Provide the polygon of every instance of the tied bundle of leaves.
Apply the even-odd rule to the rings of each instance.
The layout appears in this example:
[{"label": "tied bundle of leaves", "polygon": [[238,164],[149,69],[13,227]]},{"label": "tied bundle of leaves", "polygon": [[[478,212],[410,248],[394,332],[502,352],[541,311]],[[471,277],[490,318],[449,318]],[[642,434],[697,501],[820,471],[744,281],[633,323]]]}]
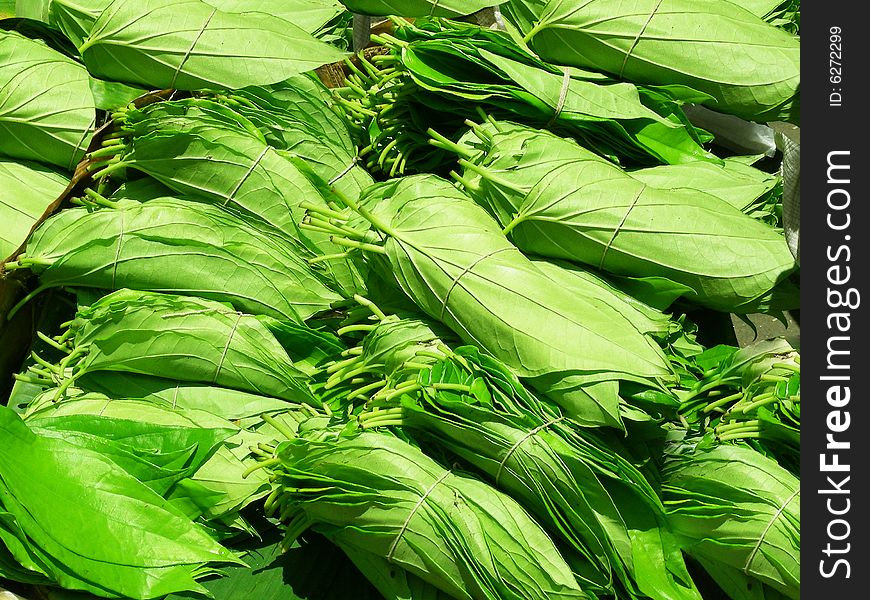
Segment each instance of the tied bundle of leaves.
[{"label": "tied bundle of leaves", "polygon": [[369,304],[378,319],[377,324],[359,323],[343,327],[337,331],[344,335],[355,332],[365,332],[365,336],[358,346],[353,346],[342,352],[339,357],[322,365],[326,377],[321,395],[330,405],[334,411],[353,410],[353,401],[375,399],[396,392],[396,388],[415,383],[407,379],[410,374],[415,381],[417,371],[431,360],[432,356],[439,356],[440,349],[445,347],[445,340],[451,340],[453,335],[439,324],[412,316],[385,315],[377,306]]},{"label": "tied bundle of leaves", "polygon": [[[206,4],[227,13],[257,12],[272,15],[288,21],[308,33],[317,34],[343,11],[342,5],[336,0],[206,0]],[[20,16],[43,21],[60,30],[79,48],[84,42],[102,12],[112,4],[113,0],[26,0],[17,2],[16,13]]]},{"label": "tied bundle of leaves", "polygon": [[[133,109],[116,115],[121,128],[99,149],[89,155],[96,168],[92,176],[101,181],[117,181],[131,175],[131,170],[145,173],[177,193],[207,201],[221,208],[252,217],[285,236],[291,245],[301,245],[313,255],[334,254],[342,250],[321,233],[302,230],[299,226],[306,205],[328,208],[329,191],[312,176],[306,165],[290,158],[268,144],[259,130],[246,117],[223,105],[206,99],[187,99],[153,104],[141,109]],[[331,261],[319,266],[344,294],[351,295],[363,289],[362,276],[355,265],[347,261]],[[371,184],[371,177],[347,176],[345,190],[358,197],[361,186]],[[326,172],[335,184],[347,165],[353,166],[352,159],[332,161]],[[127,186],[121,196],[139,200],[135,186]]]},{"label": "tied bundle of leaves", "polygon": [[373,183],[372,177],[357,161],[357,149],[349,130],[350,125],[339,110],[333,107],[330,93],[313,75],[300,75],[275,85],[252,87],[216,95],[216,100],[231,107],[235,112],[249,120],[262,134],[266,143],[305,162],[318,177],[342,194],[358,199],[364,188]]},{"label": "tied bundle of leaves", "polygon": [[270,84],[342,59],[344,55],[334,47],[319,40],[282,18],[258,12],[227,12],[201,0],[114,0],[100,14],[78,48],[90,73],[98,77],[161,89],[191,90],[213,88],[240,88],[245,86]]},{"label": "tied bundle of leaves", "polygon": [[79,286],[109,289],[127,288],[192,294],[230,303],[237,309],[252,314],[263,314],[300,323],[342,297],[327,286],[328,280],[304,260],[307,253],[280,237],[216,206],[168,197],[139,202],[127,200],[112,203],[92,192],[92,197],[107,207],[96,210],[75,208],[62,211],[42,223],[28,241],[25,254],[5,265],[6,269],[30,268],[40,279],[40,286],[21,303],[48,287]]},{"label": "tied bundle of leaves", "polygon": [[[562,406],[571,417],[589,425],[620,425],[618,381],[633,381],[649,387],[660,387],[672,374],[660,349],[618,310],[595,298],[580,296],[552,281],[502,235],[497,223],[479,206],[445,180],[431,175],[418,175],[371,186],[359,205],[345,199],[371,229],[336,241],[363,252],[386,281],[393,282],[428,316],[442,322],[465,342],[482,348],[509,366],[530,385]],[[346,225],[349,214],[334,211],[327,214],[310,211],[311,217]]]},{"label": "tied bundle of leaves", "polygon": [[430,364],[417,369],[416,377],[372,395],[368,409],[357,417],[363,428],[399,426],[470,463],[498,488],[514,497],[550,532],[561,539],[574,554],[571,566],[586,591],[627,597],[700,599],[681,558],[679,547],[667,528],[659,498],[641,473],[616,451],[620,444],[612,444],[562,415],[557,408],[532,396],[506,366],[470,347],[460,347],[454,352],[442,347],[443,357],[433,360],[432,351],[421,351],[407,364],[408,368],[428,358]]},{"label": "tied bundle of leaves", "polygon": [[776,227],[781,226],[783,181],[779,175],[767,173],[743,161],[745,157],[735,157],[723,160],[721,164],[708,161],[695,161],[674,165],[663,165],[630,171],[631,176],[653,187],[664,189],[677,189],[694,190],[715,196],[754,218]]},{"label": "tied bundle of leaves", "polygon": [[0,155],[46,163],[71,171],[82,157],[89,142],[96,115],[87,72],[80,64],[49,47],[43,42],[29,39],[17,33],[0,30]]},{"label": "tied bundle of leaves", "polygon": [[522,32],[525,42],[542,58],[553,63],[600,70],[639,84],[688,87],[709,95],[712,99],[703,103],[715,110],[762,122],[780,120],[799,122],[800,47],[798,39],[737,5],[702,0],[592,0],[510,0],[502,10]]},{"label": "tied bundle of leaves", "polygon": [[588,265],[603,271],[628,277],[660,277],[690,288],[684,296],[697,303],[724,312],[751,312],[763,303],[774,304],[782,310],[797,306],[797,291],[786,287],[774,290],[797,266],[780,232],[748,216],[721,199],[694,190],[664,189],[650,186],[570,140],[518,125],[494,121],[484,126],[475,126],[459,146],[433,132],[435,144],[455,150],[465,171],[457,176],[467,191],[496,218],[513,243],[524,252]]},{"label": "tied bundle of leaves", "polygon": [[[81,375],[75,382],[76,388],[104,395],[109,398],[116,398],[144,401],[157,406],[209,412],[245,427],[257,424],[263,414],[273,415],[288,410],[288,401],[225,387],[217,387],[206,384],[118,371],[95,371]],[[298,357],[291,357],[298,363]]]},{"label": "tied bundle of leaves", "polygon": [[720,445],[708,450],[693,451],[683,447],[674,448],[667,457],[662,488],[669,522],[682,541],[684,549],[701,563],[714,579],[727,589],[737,590],[736,598],[745,598],[752,587],[752,579],[756,579],[788,598],[796,600],[800,597],[800,488],[798,479],[772,460],[749,448],[729,445]]},{"label": "tied bundle of leaves", "polygon": [[[42,401],[46,394],[33,403],[42,406],[24,418],[29,427],[40,435],[60,437],[78,445],[86,446],[108,457],[162,496],[179,481],[196,472],[220,444],[224,442],[239,429],[230,423],[214,416],[198,413],[160,407],[141,402],[114,401],[99,394],[80,394],[56,403]],[[143,414],[137,417],[135,409],[142,409]]]},{"label": "tied bundle of leaves", "polygon": [[[68,349],[68,353],[56,367],[41,361],[32,374],[52,377],[61,384],[60,393],[83,375],[97,371],[116,371],[156,376],[170,373],[179,380],[221,386],[292,401],[316,403],[306,381],[315,371],[311,358],[324,348],[340,350],[341,344],[331,336],[285,324],[269,317],[248,315],[235,311],[223,304],[198,298],[129,290],[119,290],[80,310],[66,332],[56,341],[58,349]],[[295,361],[278,340],[289,327],[293,344],[290,351],[299,358]]]},{"label": "tied bundle of leaves", "polygon": [[[254,533],[254,529],[240,513],[242,509],[269,494],[272,489],[266,472],[256,468],[262,458],[260,449],[284,437],[269,424],[279,422],[292,428],[300,415],[307,419],[313,411],[300,410],[302,406],[266,397],[249,395],[247,410],[236,408],[226,412],[213,412],[214,405],[209,399],[235,391],[201,384],[196,392],[192,385],[180,391],[181,402],[162,402],[152,399],[130,399],[123,393],[110,397],[97,393],[68,388],[58,402],[56,390],[50,389],[35,399],[28,408],[27,423],[41,435],[51,435],[94,450],[117,464],[137,479],[171,502],[191,518],[209,526],[214,537],[227,538],[242,532]],[[241,412],[243,418],[233,423],[228,419]],[[264,410],[266,415],[253,413],[252,409]],[[128,381],[138,376],[126,374]],[[94,372],[98,375],[119,373]]]},{"label": "tied bundle of leaves", "polygon": [[568,565],[543,529],[514,500],[480,481],[444,467],[412,445],[392,436],[366,432],[346,438],[328,430],[314,428],[278,446],[276,458],[268,462],[280,487],[266,503],[287,522],[287,538],[289,542],[311,527],[351,554],[370,556],[372,561],[406,571],[453,597],[468,600],[490,598],[533,599],[583,599],[588,597],[577,584]]},{"label": "tied bundle of leaves", "polygon": [[603,155],[638,164],[680,163],[689,160],[712,160],[699,143],[710,139],[689,124],[680,107],[680,102],[660,90],[644,89],[597,74],[578,70],[562,70],[538,59],[520,46],[507,33],[432,18],[415,24],[401,23],[394,36],[383,34],[372,38],[390,53],[373,55],[370,60],[361,55],[346,63],[350,72],[338,102],[355,124],[365,145],[361,152],[370,168],[394,175],[409,170],[431,170],[444,164],[444,156],[427,147],[425,129],[436,120],[442,130],[462,128],[462,118],[474,117],[481,108],[576,137]]},{"label": "tied bundle of leaves", "polygon": [[58,437],[35,434],[10,408],[0,407],[0,426],[4,441],[0,450],[0,515],[0,576],[17,581],[42,584],[51,583],[109,598],[158,598],[174,592],[206,592],[196,580],[214,572],[212,565],[242,562],[208,535],[207,531],[157,493],[102,454]]}]

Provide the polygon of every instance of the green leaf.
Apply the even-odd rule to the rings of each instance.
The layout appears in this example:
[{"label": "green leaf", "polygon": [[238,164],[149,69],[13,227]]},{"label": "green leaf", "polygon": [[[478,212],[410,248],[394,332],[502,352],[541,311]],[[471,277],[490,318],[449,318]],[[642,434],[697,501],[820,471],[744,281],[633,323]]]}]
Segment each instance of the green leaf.
[{"label": "green leaf", "polygon": [[16,33],[0,31],[0,154],[17,159],[33,160],[59,166],[70,172],[85,152],[95,121],[95,109],[87,72],[82,66],[40,42],[28,39]]},{"label": "green leaf", "polygon": [[709,162],[691,162],[678,165],[665,165],[632,171],[631,176],[649,185],[663,189],[679,189],[696,190],[712,195],[725,201],[741,211],[748,209],[761,197],[774,189],[778,181],[777,177],[759,170],[753,167],[729,160],[720,165]]},{"label": "green leaf", "polygon": [[100,14],[111,4],[112,0],[40,0],[48,4],[47,12],[43,18],[47,23],[63,32],[76,47],[80,47],[87,37]]},{"label": "green leaf", "polygon": [[[241,553],[249,567],[230,567],[222,569],[224,577],[205,580],[201,583],[215,598],[228,600],[246,598],[261,600],[345,600],[350,597],[359,600],[381,600],[380,596],[366,579],[353,566],[344,554],[335,546],[318,534],[306,535],[304,540],[295,543],[285,551],[281,530],[264,525],[263,529],[258,528],[262,535],[261,539],[252,539],[232,546],[233,550]],[[164,600],[186,600],[182,595],[170,595]]]},{"label": "green leaf", "polygon": [[139,399],[164,406],[182,409],[208,412],[230,421],[245,422],[264,413],[271,414],[287,410],[288,406],[286,401],[232,389],[124,372],[100,371],[83,375],[76,383],[77,387],[101,393],[111,398]]},{"label": "green leaf", "polygon": [[484,349],[529,380],[531,385],[561,405],[572,417],[588,424],[618,425],[616,381],[623,378],[654,386],[659,378],[669,378],[669,370],[658,347],[616,309],[555,284],[505,238],[495,221],[479,206],[447,182],[432,175],[408,177],[371,187],[362,202],[363,212],[386,239],[384,256],[372,254],[376,266],[391,275],[427,315],[443,322],[464,341]]},{"label": "green leaf", "polygon": [[461,472],[449,471],[410,444],[392,436],[366,432],[352,437],[335,436],[332,431],[322,429],[286,442],[278,453],[282,463],[276,468],[277,483],[284,486],[290,515],[295,516],[291,540],[310,526],[340,546],[390,561],[396,568],[404,569],[453,596],[460,598],[482,597],[551,600],[586,599],[587,595],[579,588],[569,568],[546,533],[514,499]]},{"label": "green leaf", "polygon": [[0,450],[0,502],[18,521],[31,549],[49,567],[51,578],[65,587],[110,595],[133,597],[154,597],[177,591],[202,591],[193,578],[207,563],[239,563],[238,559],[208,536],[204,531],[173,509],[165,500],[105,458],[56,438],[40,437],[31,432],[13,411],[0,406],[0,423],[5,441]]},{"label": "green leaf", "polygon": [[505,0],[341,0],[348,10],[356,13],[377,16],[386,16],[393,15],[403,17],[413,17],[436,16],[455,17],[467,15],[478,11],[482,9],[498,5]]},{"label": "green leaf", "polygon": [[345,8],[339,0],[205,0],[208,4],[228,13],[259,12],[286,20],[308,33],[315,34],[331,21],[344,12]]},{"label": "green leaf", "polygon": [[136,98],[148,92],[145,88],[130,86],[117,82],[101,80],[92,77],[89,81],[96,108],[107,111],[114,111],[125,107]]},{"label": "green leaf", "polygon": [[654,188],[577,144],[548,132],[497,122],[487,140],[464,164],[467,189],[497,218],[514,244],[526,253],[585,264],[617,276],[667,279],[692,289],[685,297],[697,303],[723,312],[753,312],[752,303],[766,295],[798,267],[781,232],[745,214],[723,200],[695,190]]},{"label": "green leaf", "polygon": [[155,376],[171,373],[181,381],[221,386],[298,402],[315,401],[305,383],[310,370],[297,368],[261,318],[236,312],[224,304],[197,298],[128,290],[120,290],[104,297],[78,313],[70,328],[76,360],[68,359],[74,378],[86,373],[103,370],[127,372]]},{"label": "green leaf", "polygon": [[4,160],[0,157],[0,222],[4,223],[0,231],[0,260],[8,257],[25,241],[37,219],[41,217],[48,205],[55,201],[67,187],[68,179],[47,168],[34,164]]},{"label": "green leaf", "polygon": [[257,13],[225,13],[199,0],[116,0],[102,14],[79,50],[93,76],[151,87],[193,90],[212,87],[233,88],[274,83],[325,64],[342,60],[343,54],[335,48],[317,40],[294,25],[278,17]]},{"label": "green leaf", "polygon": [[552,0],[544,5],[531,8],[535,21],[523,30],[526,41],[543,59],[559,64],[598,69],[637,83],[657,85],[681,84],[712,96],[716,100],[706,103],[710,108],[756,121],[787,120],[799,122],[798,103],[800,46],[797,38],[766,23],[758,17],[734,4],[701,0],[642,0],[626,5],[619,0],[587,0],[581,3],[571,0]]},{"label": "green leaf", "polygon": [[92,211],[82,208],[64,210],[50,218],[36,230],[27,245],[28,256],[22,261],[40,275],[43,288],[69,285],[107,289],[127,287],[147,290],[184,293],[229,302],[238,310],[299,322],[326,308],[341,297],[327,287],[323,278],[304,261],[305,253],[263,226],[251,224],[217,206],[171,198],[160,198],[141,203],[128,200],[119,202],[117,207]]},{"label": "green leaf", "polygon": [[663,489],[670,524],[681,539],[685,550],[702,560],[737,569],[760,580],[793,600],[800,598],[800,488],[798,479],[772,460],[749,448],[722,444],[707,450],[672,449],[665,468]]}]

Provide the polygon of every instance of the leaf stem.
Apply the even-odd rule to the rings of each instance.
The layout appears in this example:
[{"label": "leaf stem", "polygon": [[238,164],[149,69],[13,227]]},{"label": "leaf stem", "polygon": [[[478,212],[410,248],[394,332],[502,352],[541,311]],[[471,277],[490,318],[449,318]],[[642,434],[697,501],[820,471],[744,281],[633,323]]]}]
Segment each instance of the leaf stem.
[{"label": "leaf stem", "polygon": [[520,195],[526,196],[527,191],[510,182],[500,177],[488,169],[462,158],[458,161],[460,165],[469,170],[476,173],[485,179],[495,184],[508,189]]},{"label": "leaf stem", "polygon": [[[45,284],[43,284],[28,294],[12,307],[7,313],[6,320],[10,321],[24,305],[44,290],[48,289],[52,286]],[[28,261],[32,261],[34,259],[28,259]]]},{"label": "leaf stem", "polygon": [[470,159],[475,155],[466,148],[451,140],[431,127],[425,131],[430,137],[429,144],[447,151],[449,151],[463,158]]},{"label": "leaf stem", "polygon": [[356,293],[353,297],[359,304],[367,308],[380,320],[385,320],[387,316],[374,302]]},{"label": "leaf stem", "polygon": [[258,463],[250,466],[241,474],[241,478],[245,479],[257,470],[265,468],[270,468],[278,465],[282,463],[281,458],[274,458],[258,462]]},{"label": "leaf stem", "polygon": [[284,435],[288,439],[293,439],[297,437],[296,433],[287,428],[285,424],[281,423],[271,416],[265,413],[261,415],[262,420],[274,428],[280,433]]},{"label": "leaf stem", "polygon": [[357,324],[344,327],[336,331],[337,335],[342,336],[348,333],[355,332],[369,332],[373,330],[376,326],[374,325]]},{"label": "leaf stem", "polygon": [[382,380],[379,380],[357,389],[346,396],[346,400],[351,400],[357,398],[365,398],[368,393],[375,390],[379,389],[387,384],[386,379]]},{"label": "leaf stem", "polygon": [[386,254],[386,250],[381,246],[373,244],[355,241],[342,237],[333,236],[329,239],[334,243],[338,245],[360,250],[372,252],[380,254]]}]

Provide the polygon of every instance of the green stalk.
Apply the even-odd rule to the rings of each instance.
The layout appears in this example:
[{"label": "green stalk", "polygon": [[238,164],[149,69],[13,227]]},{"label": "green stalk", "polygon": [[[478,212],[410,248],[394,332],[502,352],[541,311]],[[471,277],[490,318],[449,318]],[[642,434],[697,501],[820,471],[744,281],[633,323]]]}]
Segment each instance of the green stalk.
[{"label": "green stalk", "polygon": [[361,305],[369,309],[379,320],[383,320],[387,318],[387,316],[375,303],[368,299],[358,294],[353,295],[353,299]]},{"label": "green stalk", "polygon": [[770,393],[760,395],[754,398],[752,402],[747,403],[743,406],[735,405],[730,412],[733,413],[745,414],[755,410],[761,407],[779,402],[780,398],[773,392],[768,392]]},{"label": "green stalk", "polygon": [[468,159],[472,158],[474,155],[472,152],[438,132],[432,128],[427,128],[426,133],[430,136],[429,143],[434,146],[453,153],[463,158]]},{"label": "green stalk", "polygon": [[[29,293],[11,308],[8,312],[6,318],[7,322],[11,320],[23,306],[41,292],[52,287],[49,285],[43,285],[36,288],[36,289]],[[8,263],[5,268],[9,268]],[[34,259],[29,259],[27,260],[31,261]]]},{"label": "green stalk", "polygon": [[45,369],[49,372],[54,373],[58,375],[62,375],[63,373],[60,369],[60,367],[52,364],[47,361],[39,356],[36,352],[32,351],[30,354],[30,356],[34,361]]},{"label": "green stalk", "polygon": [[53,386],[56,383],[50,379],[39,378],[35,377],[28,376],[23,374],[16,373],[12,375],[14,380],[26,383],[47,387]]},{"label": "green stalk", "polygon": [[345,373],[337,373],[328,379],[323,388],[328,390],[336,387],[342,383],[364,373],[372,372],[376,370],[378,366],[363,366]]},{"label": "green stalk", "polygon": [[709,404],[704,408],[702,412],[707,413],[711,412],[730,402],[738,400],[744,396],[743,392],[741,391],[722,398],[714,402]]},{"label": "green stalk", "polygon": [[243,480],[256,471],[263,468],[270,468],[277,465],[281,464],[281,458],[273,458],[271,459],[262,461],[249,467],[240,475]]},{"label": "green stalk", "polygon": [[84,192],[89,198],[93,200],[95,204],[109,208],[117,208],[119,203],[111,200],[98,193],[94,190],[90,188],[86,188]]},{"label": "green stalk", "polygon": [[743,429],[757,429],[759,425],[759,420],[751,420],[749,421],[737,421],[719,425],[715,429],[717,435],[728,433]]},{"label": "green stalk", "polygon": [[107,161],[110,165],[99,171],[98,172],[92,173],[91,177],[96,180],[100,180],[117,171],[119,171],[127,167],[129,163],[123,161],[113,162],[114,160]]},{"label": "green stalk", "polygon": [[87,158],[90,160],[102,158],[107,157],[112,157],[116,156],[120,153],[117,145],[110,145],[94,151],[88,154]]},{"label": "green stalk", "polygon": [[430,386],[437,390],[453,391],[457,391],[462,392],[468,394],[471,390],[470,386],[462,384],[446,383],[435,383]]},{"label": "green stalk", "polygon": [[733,433],[722,436],[718,438],[720,442],[732,441],[742,439],[758,439],[762,438],[762,433],[759,431],[748,431],[742,432]]},{"label": "green stalk", "polygon": [[360,364],[361,360],[359,356],[354,356],[341,361],[338,361],[326,368],[326,373],[331,375],[332,374],[342,370],[349,366],[356,364]]},{"label": "green stalk", "polygon": [[348,215],[334,210],[305,201],[299,204],[299,207],[311,214],[312,213],[317,214],[327,219],[336,219],[347,222]]},{"label": "green stalk", "polygon": [[339,336],[343,336],[348,333],[355,332],[365,332],[367,333],[373,330],[377,325],[358,324],[354,324],[338,329],[336,333]]},{"label": "green stalk", "polygon": [[264,413],[261,417],[263,421],[269,424],[288,439],[293,439],[297,437],[295,433],[289,429],[282,423],[281,423],[269,415]]},{"label": "green stalk", "polygon": [[458,162],[462,166],[478,174],[482,177],[495,184],[513,191],[518,194],[525,195],[527,191],[500,177],[488,169],[462,158],[460,158]]},{"label": "green stalk", "polygon": [[536,35],[541,31],[546,28],[548,24],[542,20],[537,23],[522,39],[523,43],[527,45],[535,35]]},{"label": "green stalk", "polygon": [[330,241],[338,245],[360,250],[372,252],[380,254],[386,254],[386,250],[381,246],[373,244],[360,242],[341,237],[331,236]]},{"label": "green stalk", "polygon": [[387,384],[386,380],[379,380],[357,389],[348,394],[346,397],[347,400],[351,400],[356,398],[360,398],[365,399],[367,394],[384,386]]}]

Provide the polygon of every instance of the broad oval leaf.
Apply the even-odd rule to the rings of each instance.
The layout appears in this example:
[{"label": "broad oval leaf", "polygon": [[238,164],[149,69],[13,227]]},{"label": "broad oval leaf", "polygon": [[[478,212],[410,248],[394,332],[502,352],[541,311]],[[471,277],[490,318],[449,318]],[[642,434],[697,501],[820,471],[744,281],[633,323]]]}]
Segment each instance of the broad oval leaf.
[{"label": "broad oval leaf", "polygon": [[345,11],[344,7],[339,0],[204,0],[209,4],[225,12],[232,13],[257,12],[281,18],[309,33],[315,34],[331,21]]},{"label": "broad oval leaf", "polygon": [[92,305],[80,311],[70,327],[79,358],[70,362],[73,378],[95,371],[114,371],[156,376],[170,373],[181,381],[215,385],[288,400],[315,402],[305,382],[310,374],[296,366],[261,317],[240,313],[223,304],[198,298],[127,290],[119,290],[102,298]]},{"label": "broad oval leaf", "polygon": [[0,231],[0,260],[7,258],[25,241],[33,226],[43,213],[47,206],[57,199],[67,186],[68,179],[42,166],[0,159],[0,222],[4,223]]},{"label": "broad oval leaf", "polygon": [[727,566],[759,579],[793,600],[800,599],[800,481],[770,458],[748,447],[722,444],[705,451],[687,452],[677,451],[666,457],[662,487],[669,522],[689,554],[722,566]]},{"label": "broad oval leaf", "polygon": [[0,471],[3,475],[0,487],[0,505],[15,517],[27,535],[26,542],[51,570],[50,577],[65,587],[95,592],[105,596],[154,598],[176,591],[203,591],[193,578],[208,571],[202,567],[209,562],[241,562],[160,496],[103,456],[59,439],[34,435],[11,409],[0,407],[0,426],[4,441],[0,448]]},{"label": "broad oval leaf", "polygon": [[351,12],[376,16],[384,16],[417,17],[434,16],[455,17],[467,15],[483,9],[501,4],[504,0],[340,0]]},{"label": "broad oval leaf", "polygon": [[248,223],[216,206],[168,197],[141,202],[121,201],[116,207],[91,212],[87,209],[67,209],[51,217],[36,230],[27,244],[27,257],[20,261],[39,274],[43,288],[68,285],[108,289],[128,288],[188,294],[231,303],[237,310],[300,322],[342,298],[326,286],[322,277],[305,262],[303,253],[284,239]]},{"label": "broad oval leaf", "polygon": [[96,20],[105,8],[111,4],[112,0],[46,0],[48,4],[46,20],[50,25],[59,29],[70,39],[76,47],[80,47],[90,32]]},{"label": "broad oval leaf", "polygon": [[86,150],[95,120],[94,100],[91,93],[88,74],[85,68],[40,42],[28,39],[16,33],[0,31],[0,155],[52,164],[71,171]]},{"label": "broad oval leaf", "polygon": [[552,0],[538,10],[535,24],[524,33],[529,44],[542,58],[555,63],[602,70],[638,83],[653,84],[681,84],[711,95],[716,100],[705,104],[714,109],[757,121],[786,120],[797,121],[800,74],[800,46],[797,38],[770,25],[748,11],[732,3],[703,0]]},{"label": "broad oval leaf", "polygon": [[344,56],[338,49],[319,41],[298,27],[280,18],[259,13],[227,13],[199,0],[115,0],[101,15],[79,51],[93,76],[161,88],[192,90],[208,88],[234,88],[275,83],[326,64],[342,60]]},{"label": "broad oval leaf", "polygon": [[775,229],[744,214],[720,198],[695,190],[654,188],[573,142],[543,131],[504,124],[497,125],[506,131],[493,133],[488,148],[470,162],[465,161],[467,178],[479,177],[470,187],[472,193],[500,222],[512,241],[526,253],[584,264],[618,275],[633,277],[663,277],[692,288],[686,297],[707,307],[728,312],[745,311],[797,268],[783,236]]}]

